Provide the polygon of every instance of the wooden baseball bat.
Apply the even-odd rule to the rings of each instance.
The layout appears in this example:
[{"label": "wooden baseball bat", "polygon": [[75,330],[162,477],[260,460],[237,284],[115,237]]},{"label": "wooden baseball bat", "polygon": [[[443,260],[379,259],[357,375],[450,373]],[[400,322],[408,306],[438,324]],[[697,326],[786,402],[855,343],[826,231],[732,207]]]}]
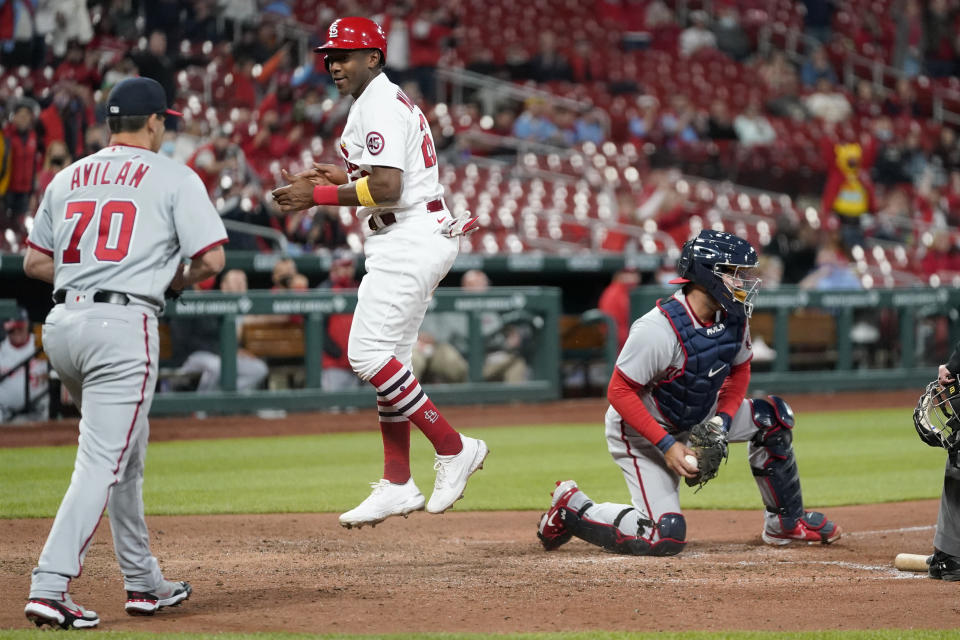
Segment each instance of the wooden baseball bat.
[{"label": "wooden baseball bat", "polygon": [[924,555],[904,553],[896,554],[894,565],[897,569],[904,571],[921,571],[926,572],[929,567],[926,561],[928,556]]}]

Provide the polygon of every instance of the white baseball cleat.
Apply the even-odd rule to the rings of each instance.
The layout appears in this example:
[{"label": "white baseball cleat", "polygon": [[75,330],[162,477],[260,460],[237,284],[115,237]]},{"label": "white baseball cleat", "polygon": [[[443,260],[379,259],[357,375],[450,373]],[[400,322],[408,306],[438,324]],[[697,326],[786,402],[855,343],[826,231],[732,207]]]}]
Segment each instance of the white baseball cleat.
[{"label": "white baseball cleat", "polygon": [[462,451],[458,454],[446,456],[437,455],[434,467],[436,474],[434,491],[426,507],[427,512],[437,514],[443,513],[462,497],[468,478],[476,471],[482,468],[485,459],[489,453],[489,449],[483,440],[470,438],[461,434],[461,438],[463,445]]},{"label": "white baseball cleat", "polygon": [[341,515],[339,519],[341,526],[349,529],[355,527],[359,528],[365,525],[374,526],[389,517],[399,515],[406,517],[412,512],[424,509],[425,499],[411,477],[405,484],[396,484],[384,479],[371,483],[372,491],[370,495],[355,508]]},{"label": "white baseball cleat", "polygon": [[192,593],[192,586],[187,582],[183,581],[173,582],[164,579],[160,587],[150,592],[128,591],[125,606],[126,613],[130,615],[142,615],[147,616],[152,615],[162,608],[180,605],[184,601],[188,599]]}]

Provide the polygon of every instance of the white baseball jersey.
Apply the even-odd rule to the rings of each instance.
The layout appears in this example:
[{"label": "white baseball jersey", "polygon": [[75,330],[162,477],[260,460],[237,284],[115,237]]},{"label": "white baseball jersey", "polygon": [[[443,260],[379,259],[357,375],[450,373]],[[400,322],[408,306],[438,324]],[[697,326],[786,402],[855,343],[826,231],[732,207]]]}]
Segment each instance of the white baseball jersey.
[{"label": "white baseball jersey", "polygon": [[340,143],[340,151],[346,164],[349,180],[355,181],[371,173],[373,166],[385,166],[403,170],[402,192],[399,201],[383,207],[358,207],[356,214],[361,221],[375,213],[390,211],[428,214],[425,208],[416,206],[443,197],[443,188],[439,182],[437,158],[430,129],[424,114],[397,85],[389,81],[385,74],[380,73],[367,86],[351,107]]},{"label": "white baseball jersey", "polygon": [[141,147],[115,144],[72,164],[58,173],[47,188],[27,241],[31,247],[53,257],[55,264],[54,290],[64,289],[116,291],[160,303],[182,257],[191,258],[226,241],[226,230],[199,177],[185,165]]},{"label": "white baseball jersey", "polygon": [[[0,418],[5,412],[22,410],[25,405],[25,392],[24,369],[21,368],[0,382]],[[35,345],[32,337],[22,347],[15,347],[8,338],[0,342],[0,375],[5,374],[29,358],[35,352]],[[30,379],[30,396],[33,400],[47,389],[47,367],[41,359],[33,359],[28,366]]]},{"label": "white baseball jersey", "polygon": [[[628,338],[615,364],[620,371],[631,380],[642,385],[651,385],[683,369],[686,358],[684,350],[669,320],[657,306],[632,323]],[[752,358],[752,348],[748,323],[739,350],[731,366],[742,364]],[[656,420],[665,426],[670,425],[660,412],[650,393],[645,393],[640,395],[645,407]],[[686,303],[682,289],[674,293],[673,297],[681,301],[686,306],[695,327],[704,326]],[[608,410],[608,419],[619,420],[619,414],[611,406]]]}]

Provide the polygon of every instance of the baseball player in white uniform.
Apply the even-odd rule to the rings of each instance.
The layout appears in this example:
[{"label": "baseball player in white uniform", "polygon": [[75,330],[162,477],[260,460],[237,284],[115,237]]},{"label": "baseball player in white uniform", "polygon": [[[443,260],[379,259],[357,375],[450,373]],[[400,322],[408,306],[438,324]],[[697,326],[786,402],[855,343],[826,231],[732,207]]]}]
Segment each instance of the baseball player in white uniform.
[{"label": "baseball player in white uniform", "polygon": [[695,452],[686,445],[692,427],[711,420],[726,436],[725,442],[748,442],[750,465],[766,508],[761,538],[769,545],[785,545],[795,541],[831,543],[840,538],[841,529],[821,513],[804,510],[796,459],[792,447],[793,411],[781,397],[746,399],[752,354],[748,322],[760,281],[754,274],[758,254],[746,241],[729,233],[705,230],[684,245],[677,267],[680,277],[670,282],[685,286],[634,322],[617,362],[607,393],[610,404],[605,418],[608,449],[623,473],[633,504],[595,503],[571,480],[557,483],[550,510],[542,516],[537,534],[546,550],[553,550],[575,536],[614,552],[638,555],[676,555],[686,545],[686,523],[680,507],[678,488],[680,478],[696,477]]},{"label": "baseball player in white uniform", "polygon": [[[327,43],[318,48],[341,95],[354,97],[339,147],[346,170],[330,165],[315,164],[313,169],[294,176],[283,172],[290,185],[273,191],[278,206],[285,211],[298,211],[317,205],[358,206],[357,217],[370,232],[365,241],[366,271],[360,286],[348,344],[348,357],[355,373],[376,388],[385,461],[383,478],[373,484],[372,494],[357,507],[341,515],[340,522],[346,528],[377,524],[386,518],[424,509],[431,513],[443,513],[462,496],[468,477],[481,467],[489,449],[483,441],[464,436],[453,429],[423,391],[411,370],[412,350],[433,291],[451,267],[459,251],[459,237],[476,229],[476,219],[470,216],[452,217],[443,200],[431,130],[422,112],[382,71],[386,56],[386,40],[380,26],[365,17],[343,17],[330,24]],[[433,444],[436,454],[434,491],[428,503],[415,484],[409,466],[410,422],[414,423]]]},{"label": "baseball player in white uniform", "polygon": [[[107,99],[107,123],[112,133],[109,146],[61,170],[46,189],[30,234],[23,268],[27,275],[53,284],[55,305],[43,326],[43,344],[51,363],[80,408],[79,442],[73,475],[35,569],[25,615],[38,626],[47,625],[66,629],[95,627],[99,622],[97,614],[74,603],[69,592],[70,581],[81,574],[84,558],[104,510],[108,508],[115,551],[124,578],[127,614],[151,615],[162,607],[177,605],[191,595],[189,583],[166,581],[150,548],[142,498],[143,471],[149,430],[148,417],[156,382],[158,355],[157,314],[162,310],[167,287],[176,290],[219,273],[224,264],[225,229],[197,175],[187,167],[157,153],[163,140],[165,115],[180,115],[167,109],[164,91],[157,81],[136,77],[119,82]],[[185,268],[181,258],[191,259]]]},{"label": "baseball player in white uniform", "polygon": [[0,416],[0,425],[17,420],[44,420],[48,415],[49,399],[46,394],[48,389],[48,378],[47,363],[40,359],[34,357],[36,350],[27,310],[19,308],[14,317],[4,322],[5,337],[0,344]]}]

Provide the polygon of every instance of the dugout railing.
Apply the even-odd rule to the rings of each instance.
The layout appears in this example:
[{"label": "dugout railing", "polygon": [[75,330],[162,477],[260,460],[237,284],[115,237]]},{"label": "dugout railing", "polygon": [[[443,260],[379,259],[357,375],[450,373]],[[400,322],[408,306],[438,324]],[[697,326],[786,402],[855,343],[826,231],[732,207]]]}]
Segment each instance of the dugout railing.
[{"label": "dugout railing", "polygon": [[[760,290],[751,322],[754,341],[760,336],[775,354],[764,361],[754,360],[751,388],[755,391],[790,390],[800,392],[910,388],[920,388],[936,376],[938,364],[946,361],[960,334],[957,309],[960,305],[960,289],[950,287],[930,288],[809,291],[793,286],[782,286],[774,290]],[[631,292],[631,312],[634,319],[651,309],[658,299],[672,295],[675,287],[643,286]]]},{"label": "dugout railing", "polygon": [[[212,392],[174,391],[157,393],[153,403],[152,415],[197,413],[244,413],[267,409],[295,411],[373,407],[373,395],[369,388],[331,392],[321,389],[322,353],[326,317],[333,314],[352,313],[356,304],[356,294],[327,291],[280,293],[268,291],[251,291],[242,295],[217,292],[187,292],[177,303],[168,305],[165,318],[209,316],[220,317],[221,389]],[[456,404],[530,402],[554,400],[560,398],[559,327],[561,292],[556,288],[503,287],[480,293],[471,293],[453,289],[436,291],[428,313],[462,314],[466,322],[468,381],[464,383],[424,385],[438,404]],[[302,316],[304,388],[236,391],[237,370],[236,354],[239,349],[236,318],[247,315]],[[528,360],[530,375],[526,381],[508,383],[483,381],[482,369],[487,349],[483,328],[485,314],[513,314],[525,312],[537,318]]]}]

